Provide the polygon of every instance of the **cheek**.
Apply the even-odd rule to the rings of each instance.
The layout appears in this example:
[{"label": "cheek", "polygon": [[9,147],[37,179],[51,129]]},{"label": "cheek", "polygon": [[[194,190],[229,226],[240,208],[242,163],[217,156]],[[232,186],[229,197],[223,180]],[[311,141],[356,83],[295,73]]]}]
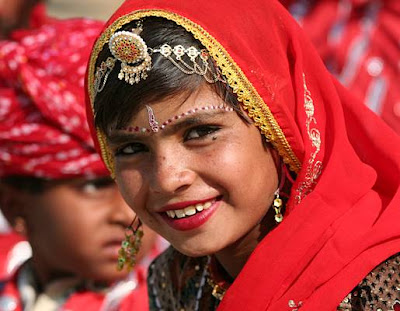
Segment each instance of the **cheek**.
[{"label": "cheek", "polygon": [[[261,145],[259,138],[256,142],[260,145],[254,146],[253,141],[246,141],[246,139],[239,139],[242,137],[232,137],[234,138],[219,141],[212,150],[210,150],[205,154],[201,154],[197,159],[202,169],[206,169],[210,172],[214,172],[219,177],[229,182],[236,180],[243,184],[247,178],[257,175],[263,168],[262,166],[270,164],[264,162],[270,158],[268,151],[265,151]],[[203,165],[207,162],[207,166]]]},{"label": "cheek", "polygon": [[140,171],[131,169],[125,169],[119,170],[117,169],[116,173],[117,179],[116,177],[116,182],[121,193],[124,199],[130,207],[134,209],[141,204],[144,196],[144,182],[143,175]]},{"label": "cheek", "polygon": [[278,186],[278,176],[271,152],[265,149],[261,141],[260,135],[257,131],[254,135],[247,135],[242,139],[237,139],[235,143],[230,144],[226,144],[209,158],[208,163],[215,165],[213,169],[217,173],[216,175],[222,185],[230,194],[230,196],[237,198],[248,198],[245,199],[253,202],[263,198],[270,198],[270,194],[276,190]]},{"label": "cheek", "polygon": [[103,211],[98,208],[94,209],[91,202],[83,200],[73,205],[65,206],[62,209],[58,209],[58,213],[54,213],[49,215],[52,225],[48,227],[52,228],[52,232],[60,239],[67,241],[72,241],[77,238],[84,240],[89,240],[88,236],[91,237],[100,226],[104,217]]},{"label": "cheek", "polygon": [[105,202],[93,198],[89,198],[84,195],[79,194],[74,191],[67,191],[63,193],[58,193],[46,202],[53,202],[53,204],[44,207],[45,217],[47,218],[47,222],[50,224],[54,231],[57,231],[59,235],[66,239],[76,236],[83,237],[89,233],[92,234],[93,229],[99,226],[104,220],[106,216],[107,210],[105,207]]}]

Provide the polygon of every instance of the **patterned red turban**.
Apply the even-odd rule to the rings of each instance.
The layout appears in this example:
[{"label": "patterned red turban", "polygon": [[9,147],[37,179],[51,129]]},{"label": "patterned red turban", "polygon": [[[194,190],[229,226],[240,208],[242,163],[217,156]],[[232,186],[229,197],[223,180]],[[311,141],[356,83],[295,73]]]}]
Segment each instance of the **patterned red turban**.
[{"label": "patterned red turban", "polygon": [[74,20],[54,21],[37,29],[17,32],[13,34],[12,40],[0,42],[0,177],[15,175],[32,176],[55,179],[85,176],[90,177],[103,176],[109,174],[95,150],[86,121],[84,98],[84,80],[86,65],[92,44],[104,23],[85,19],[72,19]]}]

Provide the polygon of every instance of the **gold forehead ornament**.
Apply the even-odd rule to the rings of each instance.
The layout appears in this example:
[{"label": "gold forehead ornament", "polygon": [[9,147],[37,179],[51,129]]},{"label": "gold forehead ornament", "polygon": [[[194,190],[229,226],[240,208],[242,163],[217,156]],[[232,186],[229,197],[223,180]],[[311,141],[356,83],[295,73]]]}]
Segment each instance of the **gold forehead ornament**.
[{"label": "gold forehead ornament", "polygon": [[131,85],[147,78],[147,73],[151,68],[151,58],[148,52],[147,46],[143,39],[135,32],[123,31],[114,33],[109,42],[109,48],[111,53],[115,59],[121,61],[121,68],[118,77],[121,81],[123,79]]},{"label": "gold forehead ornament", "polygon": [[171,46],[166,43],[157,48],[149,48],[139,34],[142,32],[141,26],[130,31],[117,31],[110,38],[108,46],[113,57],[109,57],[97,68],[95,76],[95,88],[97,93],[101,92],[105,86],[109,75],[115,67],[116,60],[120,62],[121,66],[118,78],[132,85],[146,79],[152,67],[152,62],[151,55],[158,53],[170,61],[180,70],[188,75],[197,74],[204,77],[207,82],[212,83],[219,81],[226,82],[218,69],[214,73],[209,65],[209,52],[205,49],[199,49],[193,46],[186,48],[181,45]]}]

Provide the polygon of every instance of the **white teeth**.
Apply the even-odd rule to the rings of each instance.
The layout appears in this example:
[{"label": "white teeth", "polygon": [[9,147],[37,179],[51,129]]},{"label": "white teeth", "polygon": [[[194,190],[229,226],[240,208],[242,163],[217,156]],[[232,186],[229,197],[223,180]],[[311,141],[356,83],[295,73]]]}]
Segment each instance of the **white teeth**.
[{"label": "white teeth", "polygon": [[175,210],[175,213],[178,218],[182,218],[186,216],[184,210],[182,209],[180,210]]},{"label": "white teeth", "polygon": [[204,204],[204,209],[207,209],[211,207],[212,203],[210,202],[208,202]]},{"label": "white teeth", "polygon": [[174,218],[175,216],[175,212],[172,210],[170,210],[166,212],[167,214],[170,218]]},{"label": "white teeth", "polygon": [[186,216],[190,216],[196,214],[196,208],[194,206],[190,206],[186,208],[185,207],[184,211],[186,215]]},{"label": "white teeth", "polygon": [[201,212],[203,209],[204,208],[202,204],[196,204],[196,206],[195,207],[198,212]]},{"label": "white teeth", "polygon": [[196,214],[196,212],[200,212],[207,209],[211,207],[215,201],[214,199],[213,201],[207,202],[203,204],[201,204],[191,205],[183,209],[173,210],[166,211],[166,214],[171,218],[175,218],[175,217],[179,218],[183,218],[187,216],[191,216]]}]

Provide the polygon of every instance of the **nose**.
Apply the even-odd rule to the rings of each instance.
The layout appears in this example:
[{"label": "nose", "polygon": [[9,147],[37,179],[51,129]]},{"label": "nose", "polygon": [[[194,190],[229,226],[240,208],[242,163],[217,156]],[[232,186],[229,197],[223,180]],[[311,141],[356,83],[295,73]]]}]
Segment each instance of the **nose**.
[{"label": "nose", "polygon": [[113,206],[111,210],[110,217],[111,222],[114,223],[120,224],[125,227],[128,227],[131,223],[135,216],[135,214],[133,211],[125,201],[122,196],[118,190],[116,190],[113,201]]},{"label": "nose", "polygon": [[152,171],[150,183],[150,188],[156,193],[162,193],[175,194],[183,191],[192,185],[196,177],[196,173],[191,168],[192,159],[185,153],[185,150],[174,148],[164,148],[164,150],[156,155],[154,155],[154,160],[152,166]]}]

